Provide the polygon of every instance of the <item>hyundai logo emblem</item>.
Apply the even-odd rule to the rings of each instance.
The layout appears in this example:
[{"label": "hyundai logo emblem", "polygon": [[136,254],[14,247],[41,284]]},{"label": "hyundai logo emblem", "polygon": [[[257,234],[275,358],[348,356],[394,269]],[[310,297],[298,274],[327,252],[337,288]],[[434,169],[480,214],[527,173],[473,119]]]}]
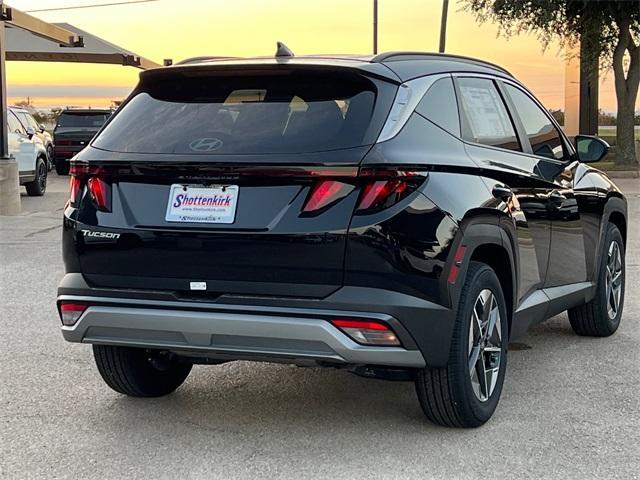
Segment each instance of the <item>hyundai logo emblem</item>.
[{"label": "hyundai logo emblem", "polygon": [[203,152],[208,152],[216,150],[223,146],[223,142],[219,138],[215,138],[203,138],[197,139],[193,141],[189,144],[189,148],[194,151]]}]

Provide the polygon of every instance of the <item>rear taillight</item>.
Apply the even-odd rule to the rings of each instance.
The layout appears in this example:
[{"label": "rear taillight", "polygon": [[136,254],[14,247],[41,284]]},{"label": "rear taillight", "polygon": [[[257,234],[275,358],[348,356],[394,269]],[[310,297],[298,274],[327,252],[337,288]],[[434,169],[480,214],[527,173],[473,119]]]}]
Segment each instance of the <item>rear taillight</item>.
[{"label": "rear taillight", "polygon": [[368,168],[360,171],[356,178],[332,179],[318,179],[310,190],[302,210],[303,214],[316,214],[327,208],[348,195],[359,185],[360,193],[356,208],[356,214],[367,214],[376,212],[392,206],[413,191],[427,177],[421,173],[390,169],[376,169]]},{"label": "rear taillight", "polygon": [[111,212],[111,185],[106,179],[106,170],[101,167],[97,167],[82,165],[72,165],[70,171],[71,178],[70,181],[70,197],[69,201],[72,206],[78,206],[84,186],[86,185],[90,198],[97,210],[107,212]]},{"label": "rear taillight", "polygon": [[408,188],[408,184],[402,180],[392,179],[394,180],[383,180],[375,181],[366,185],[363,190],[357,209],[358,212],[368,211],[382,207],[389,203],[390,199],[392,204],[397,202],[402,195]]},{"label": "rear taillight", "polygon": [[302,210],[306,214],[318,212],[348,195],[355,187],[349,184],[334,180],[320,180],[312,187]]},{"label": "rear taillight", "polygon": [[62,302],[59,306],[59,311],[60,315],[63,325],[68,326],[73,326],[78,320],[87,308],[88,307],[86,304],[72,303]]},{"label": "rear taillight", "polygon": [[99,211],[111,212],[111,186],[101,178],[97,177],[90,177],[87,182],[87,187],[92,199]]},{"label": "rear taillight", "polygon": [[69,201],[74,207],[79,197],[81,186],[81,180],[73,174],[70,178],[70,194]]},{"label": "rear taillight", "polygon": [[400,346],[401,344],[394,332],[386,325],[377,321],[353,319],[332,319],[331,323],[352,339],[358,343],[366,345],[385,346]]}]

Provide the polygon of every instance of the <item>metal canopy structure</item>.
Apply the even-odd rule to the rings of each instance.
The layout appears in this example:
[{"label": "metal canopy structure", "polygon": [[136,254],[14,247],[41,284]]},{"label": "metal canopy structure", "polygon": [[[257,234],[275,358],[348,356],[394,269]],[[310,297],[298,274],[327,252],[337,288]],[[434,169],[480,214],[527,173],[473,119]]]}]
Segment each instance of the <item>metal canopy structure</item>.
[{"label": "metal canopy structure", "polygon": [[9,25],[6,31],[6,60],[13,61],[37,61],[112,64],[135,67],[142,69],[147,69],[160,67],[160,65],[152,61],[104,40],[67,23],[55,23],[50,25],[73,33],[74,36],[83,42],[82,48],[71,48],[34,35],[30,32],[19,28],[14,28]]},{"label": "metal canopy structure", "polygon": [[9,157],[8,152],[6,71],[5,60],[91,63],[122,65],[145,69],[159,67],[160,65],[71,25],[66,23],[55,24],[46,22],[26,13],[8,6],[0,0],[0,215],[15,214],[20,213],[20,200],[18,170],[15,159]]}]

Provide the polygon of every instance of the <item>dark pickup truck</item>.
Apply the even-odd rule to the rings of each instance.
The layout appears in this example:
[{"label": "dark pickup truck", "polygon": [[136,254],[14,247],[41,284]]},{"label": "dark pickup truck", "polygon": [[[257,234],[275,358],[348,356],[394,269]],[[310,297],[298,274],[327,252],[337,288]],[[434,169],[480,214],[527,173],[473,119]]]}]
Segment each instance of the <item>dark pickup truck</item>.
[{"label": "dark pickup truck", "polygon": [[53,133],[55,149],[53,158],[57,173],[61,175],[66,175],[69,171],[69,160],[76,154],[87,146],[91,140],[110,116],[113,110],[108,109],[72,109],[66,108],[59,116]]}]

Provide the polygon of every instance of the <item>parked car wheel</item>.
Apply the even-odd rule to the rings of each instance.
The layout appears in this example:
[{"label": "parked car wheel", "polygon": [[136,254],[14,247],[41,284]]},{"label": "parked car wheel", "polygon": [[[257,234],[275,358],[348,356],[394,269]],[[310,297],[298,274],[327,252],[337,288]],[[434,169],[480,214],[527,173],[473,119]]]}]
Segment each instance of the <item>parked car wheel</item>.
[{"label": "parked car wheel", "polygon": [[54,156],[54,151],[53,147],[50,143],[47,147],[48,168],[49,172],[53,169],[54,163],[54,159],[53,154]]},{"label": "parked car wheel", "polygon": [[58,175],[68,175],[69,171],[69,164],[68,160],[59,158],[55,160],[55,168]]},{"label": "parked car wheel", "polygon": [[189,374],[193,365],[189,363],[180,363],[172,357],[167,352],[138,348],[114,346],[94,345],[93,349],[95,361],[100,374],[107,385],[114,390],[125,395],[139,397],[156,397],[166,395],[172,392],[182,384]]},{"label": "parked car wheel", "polygon": [[589,303],[570,309],[568,312],[570,323],[575,333],[583,336],[604,337],[612,335],[619,326],[623,309],[625,286],[625,253],[623,237],[615,224],[608,224],[603,250],[600,260],[600,269],[595,297]]},{"label": "parked car wheel", "polygon": [[36,165],[36,175],[34,180],[26,184],[25,185],[28,196],[43,196],[46,190],[48,169],[47,170],[46,159],[42,158],[38,158]]},{"label": "parked car wheel", "polygon": [[445,426],[470,428],[482,425],[491,417],[498,403],[505,375],[507,356],[508,332],[506,304],[498,278],[491,268],[482,263],[471,262],[460,298],[458,312],[448,365],[440,368],[426,368],[420,371],[416,380],[416,390],[420,404],[427,418],[434,423]]}]

